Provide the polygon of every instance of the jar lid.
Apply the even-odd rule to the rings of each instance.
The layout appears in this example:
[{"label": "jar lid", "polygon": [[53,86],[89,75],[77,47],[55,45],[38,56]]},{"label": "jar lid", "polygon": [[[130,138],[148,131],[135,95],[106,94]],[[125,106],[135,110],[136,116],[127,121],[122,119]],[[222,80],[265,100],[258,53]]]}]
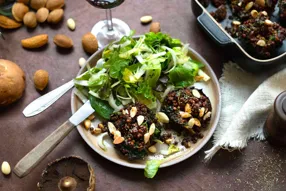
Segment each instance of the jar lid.
[{"label": "jar lid", "polygon": [[285,116],[286,114],[286,97],[283,101],[282,105],[282,109],[283,109]]}]

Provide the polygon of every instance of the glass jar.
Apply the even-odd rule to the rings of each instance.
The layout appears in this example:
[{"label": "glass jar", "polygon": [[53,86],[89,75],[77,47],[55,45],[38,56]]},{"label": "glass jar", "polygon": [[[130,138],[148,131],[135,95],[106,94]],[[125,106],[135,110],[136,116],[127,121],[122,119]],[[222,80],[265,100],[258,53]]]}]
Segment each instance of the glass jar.
[{"label": "glass jar", "polygon": [[284,91],[275,99],[274,106],[267,119],[264,126],[264,134],[269,143],[274,144],[280,146],[286,146],[286,91]]}]

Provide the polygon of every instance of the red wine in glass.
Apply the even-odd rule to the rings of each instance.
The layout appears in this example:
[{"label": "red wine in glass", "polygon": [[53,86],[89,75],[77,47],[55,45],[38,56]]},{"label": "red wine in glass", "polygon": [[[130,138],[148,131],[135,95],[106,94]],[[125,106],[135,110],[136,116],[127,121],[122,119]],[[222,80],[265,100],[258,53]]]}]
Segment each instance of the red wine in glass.
[{"label": "red wine in glass", "polygon": [[91,33],[95,35],[96,36],[98,41],[99,47],[103,47],[111,42],[119,39],[126,35],[129,35],[130,31],[130,29],[128,25],[124,22],[118,19],[114,18],[112,18],[112,14],[111,9],[120,5],[125,1],[123,0],[87,0],[89,3],[95,7],[103,9],[107,10],[106,11],[106,20],[97,22],[92,29]]}]

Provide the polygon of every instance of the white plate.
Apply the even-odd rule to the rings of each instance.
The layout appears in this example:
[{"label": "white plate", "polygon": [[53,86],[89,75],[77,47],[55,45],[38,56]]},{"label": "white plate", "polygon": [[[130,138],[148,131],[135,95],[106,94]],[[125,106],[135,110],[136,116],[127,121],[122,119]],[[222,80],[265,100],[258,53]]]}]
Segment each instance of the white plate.
[{"label": "white plate", "polygon": [[[208,96],[211,102],[212,106],[212,117],[210,122],[207,128],[203,133],[204,137],[197,142],[196,144],[192,144],[191,149],[186,149],[175,154],[170,156],[160,167],[165,167],[173,165],[182,161],[190,157],[199,151],[209,140],[213,134],[217,125],[219,119],[221,106],[221,95],[218,81],[216,77],[214,72],[206,61],[196,52],[193,49],[189,48],[189,55],[194,59],[204,64],[205,66],[204,70],[211,78],[211,80],[207,82],[201,82],[193,84],[197,88],[202,88],[204,93]],[[107,151],[103,151],[98,145],[96,140],[97,136],[93,135],[88,131],[80,124],[77,129],[84,140],[93,150],[105,158],[115,163],[128,167],[140,169],[145,169],[145,164],[147,159],[143,160],[130,161],[113,148],[111,140],[107,139],[106,142],[107,142],[106,146],[108,147]],[[75,113],[82,104],[73,91],[71,99],[71,103],[72,113]],[[102,48],[88,59],[89,64],[93,67],[101,57],[103,50]],[[78,75],[82,74],[87,69],[84,67],[79,71]],[[96,120],[94,125],[98,124],[100,120]],[[137,36],[133,38],[138,38]]]}]

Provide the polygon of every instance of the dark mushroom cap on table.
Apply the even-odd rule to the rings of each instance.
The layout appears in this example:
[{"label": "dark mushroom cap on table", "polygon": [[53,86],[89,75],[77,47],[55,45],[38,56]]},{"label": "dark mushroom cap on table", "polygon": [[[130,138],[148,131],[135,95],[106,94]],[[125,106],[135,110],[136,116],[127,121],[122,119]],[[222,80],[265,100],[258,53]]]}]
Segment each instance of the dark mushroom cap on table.
[{"label": "dark mushroom cap on table", "polygon": [[37,186],[38,190],[45,191],[57,191],[55,190],[64,191],[74,191],[78,190],[87,191],[95,191],[95,178],[94,171],[90,165],[79,157],[75,156],[68,156],[70,157],[65,157],[58,159],[53,162],[49,163],[45,170],[43,171],[41,179]]}]

